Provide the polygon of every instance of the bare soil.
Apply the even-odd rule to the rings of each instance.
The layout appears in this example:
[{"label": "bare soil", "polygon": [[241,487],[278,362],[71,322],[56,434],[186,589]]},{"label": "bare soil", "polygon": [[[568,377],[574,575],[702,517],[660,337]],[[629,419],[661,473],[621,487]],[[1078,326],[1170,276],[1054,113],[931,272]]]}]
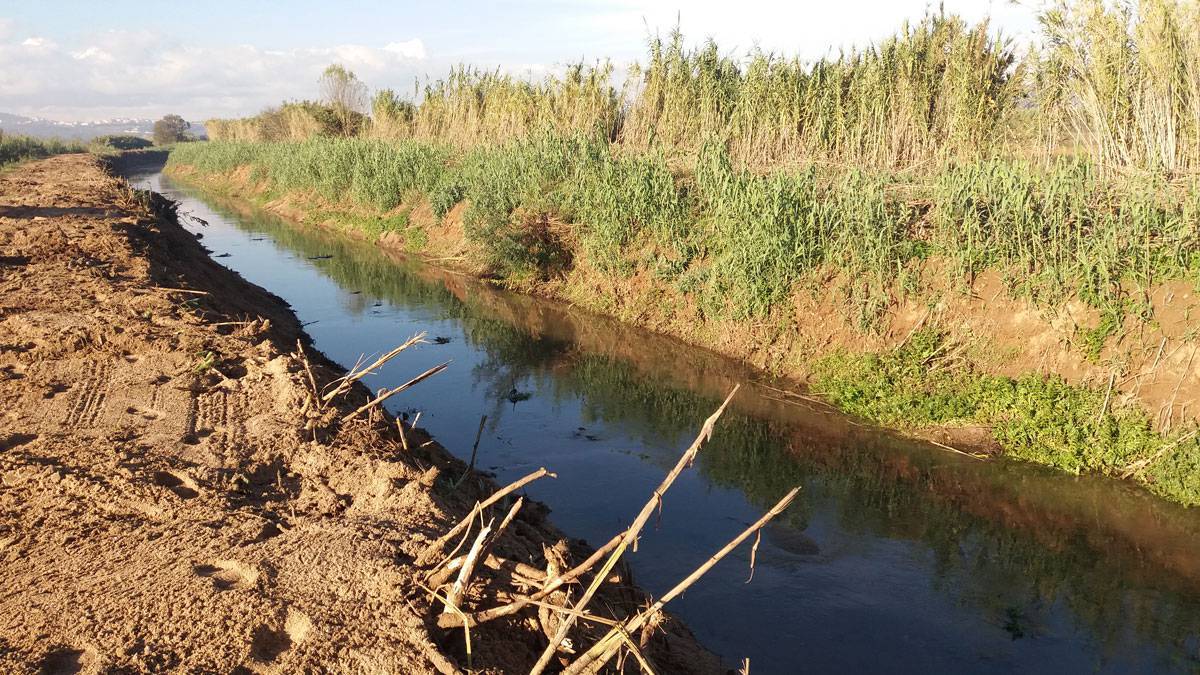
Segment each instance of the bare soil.
[{"label": "bare soil", "polygon": [[[73,154],[28,164],[0,175],[0,621],[0,670],[7,672],[455,672],[466,663],[462,631],[441,631],[414,559],[496,485],[479,477],[455,489],[437,475],[459,476],[463,465],[419,430],[410,430],[405,452],[393,421],[380,413],[345,424],[337,420],[370,396],[361,388],[323,409],[317,406],[306,363],[319,390],[344,373],[310,348],[303,355],[297,345],[307,340],[284,302],[213,262],[193,236],[179,226],[166,200],[133,192],[93,157]],[[471,631],[474,668],[495,672],[525,672],[547,642],[532,610]],[[545,520],[546,508],[527,504],[495,553],[544,570],[546,548],[559,544],[576,563],[586,548],[565,538]],[[670,618],[647,646],[662,672],[718,672],[720,664]],[[620,616],[646,600],[638,589],[617,584],[603,602]],[[477,586],[471,602],[487,603]]]}]

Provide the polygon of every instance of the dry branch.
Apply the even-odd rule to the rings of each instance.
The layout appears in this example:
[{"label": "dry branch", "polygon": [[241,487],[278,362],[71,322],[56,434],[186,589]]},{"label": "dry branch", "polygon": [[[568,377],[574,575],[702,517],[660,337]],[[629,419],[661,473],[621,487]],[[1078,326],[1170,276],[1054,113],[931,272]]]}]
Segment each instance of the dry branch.
[{"label": "dry branch", "polygon": [[558,477],[542,467],[499,490],[482,502],[478,502],[467,516],[423,551],[414,562],[419,566],[423,566],[429,563],[433,557],[441,552],[447,542],[464,531],[478,514],[507,495],[544,476]]},{"label": "dry branch", "polygon": [[622,643],[622,636],[626,636],[637,630],[649,619],[659,612],[670,601],[684,592],[722,559],[748,538],[763,528],[768,522],[788,507],[798,492],[799,488],[793,488],[774,506],[757,521],[732,540],[652,605],[611,630],[608,634],[563,671],[564,675],[578,675],[582,673],[599,671],[615,653]]},{"label": "dry branch", "polygon": [[404,350],[418,343],[424,343],[425,332],[420,332],[409,339],[404,343],[380,357],[366,368],[360,369],[361,359],[347,375],[332,382],[333,389],[328,392],[322,397],[323,401],[328,402],[338,395],[348,391],[355,382],[373,373]]},{"label": "dry branch", "polygon": [[488,536],[491,531],[491,523],[481,528],[459,571],[458,577],[446,595],[444,613],[451,613],[460,612],[460,606],[463,594],[465,593]]},{"label": "dry branch", "polygon": [[[623,531],[597,550],[581,564],[557,577],[548,581],[542,590],[526,597],[521,597],[511,603],[502,606],[468,615],[464,618],[473,626],[502,617],[514,614],[528,606],[539,602],[564,585],[573,582],[593,567],[605,556],[612,552],[623,539],[627,532]],[[445,616],[438,619],[439,626],[445,628],[458,627],[460,618],[455,616]]]},{"label": "dry branch", "polygon": [[[716,422],[722,414],[738,390],[736,385],[719,408],[705,421],[699,434],[672,469],[653,493],[631,525],[626,531],[613,552],[592,581],[573,609],[581,614],[609,573],[626,550],[633,545],[645,524],[661,501],[662,497],[684,469],[691,465],[701,446],[710,439]],[[530,675],[538,675],[543,672],[556,652],[560,643],[565,639],[575,620],[575,614],[568,614],[563,620],[555,635],[531,670]]]},{"label": "dry branch", "polygon": [[350,421],[362,413],[378,405],[393,395],[401,392],[446,369],[451,361],[448,361],[431,368],[403,384],[390,390],[384,390],[374,399],[347,415],[342,420],[343,423]]}]

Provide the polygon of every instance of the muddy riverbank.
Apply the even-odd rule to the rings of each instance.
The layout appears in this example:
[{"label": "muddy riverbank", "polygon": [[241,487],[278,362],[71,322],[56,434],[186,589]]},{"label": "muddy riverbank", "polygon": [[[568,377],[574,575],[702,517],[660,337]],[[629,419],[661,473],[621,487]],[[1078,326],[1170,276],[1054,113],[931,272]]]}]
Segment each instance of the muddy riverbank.
[{"label": "muddy riverbank", "polygon": [[[316,395],[344,373],[310,346],[297,319],[283,301],[212,261],[195,236],[179,226],[169,201],[133,191],[90,155],[67,155],[21,166],[0,176],[0,472],[0,556],[4,571],[0,601],[0,665],[6,672],[209,671],[452,672],[467,665],[462,633],[440,631],[415,558],[496,485],[476,475],[459,481],[465,467],[419,428],[410,427],[402,440],[391,417],[377,412],[346,420],[371,394],[361,386],[325,405]],[[546,641],[533,612],[472,630],[473,666],[496,671],[525,671]],[[528,503],[494,551],[500,558],[546,569],[545,548],[566,540],[569,559],[585,550],[547,523],[544,507]],[[650,640],[649,653],[665,671],[716,670],[717,664],[676,621]],[[621,613],[645,600],[637,590],[620,585],[604,603]]]}]

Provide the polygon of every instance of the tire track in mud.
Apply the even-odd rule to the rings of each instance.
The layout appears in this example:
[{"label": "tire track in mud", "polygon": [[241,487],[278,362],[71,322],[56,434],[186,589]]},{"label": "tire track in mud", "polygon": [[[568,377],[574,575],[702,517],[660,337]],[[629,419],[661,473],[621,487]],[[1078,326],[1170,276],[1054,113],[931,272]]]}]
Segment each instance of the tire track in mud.
[{"label": "tire track in mud", "polygon": [[74,397],[73,403],[62,422],[63,426],[82,428],[91,428],[96,425],[107,399],[112,368],[110,364],[94,360],[88,362],[86,374],[78,386],[79,388]]}]

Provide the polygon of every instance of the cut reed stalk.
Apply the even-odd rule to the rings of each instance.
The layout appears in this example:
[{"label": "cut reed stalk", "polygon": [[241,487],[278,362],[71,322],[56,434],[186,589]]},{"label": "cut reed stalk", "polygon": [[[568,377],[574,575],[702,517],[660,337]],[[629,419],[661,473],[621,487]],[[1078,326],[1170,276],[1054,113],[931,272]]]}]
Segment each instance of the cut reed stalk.
[{"label": "cut reed stalk", "polygon": [[426,332],[420,332],[398,346],[378,358],[368,366],[360,369],[357,364],[348,374],[332,382],[333,389],[324,394],[322,400],[327,402],[350,389],[354,383],[369,375],[374,374],[382,366],[408,348],[416,344],[425,343]]},{"label": "cut reed stalk", "polygon": [[346,416],[341,419],[343,423],[348,422],[364,412],[371,409],[380,404],[392,396],[406,390],[428,378],[441,372],[447,368],[450,362],[448,361],[431,368],[427,370],[410,380],[399,386],[389,390],[384,390],[378,396]]},{"label": "cut reed stalk", "polygon": [[477,502],[465,518],[427,547],[415,560],[416,566],[423,566],[431,562],[433,557],[441,553],[446,543],[450,541],[468,528],[473,519],[485,509],[511,493],[538,479],[547,476],[554,478],[558,476],[548,471],[543,467],[498,490],[489,497],[481,502]]},{"label": "cut reed stalk", "polygon": [[[653,493],[618,543],[614,550],[573,608],[577,612],[582,612],[625,551],[633,545],[645,524],[656,509],[661,507],[663,496],[683,470],[691,465],[702,445],[711,438],[715,424],[727,407],[740,387],[736,385],[717,410],[705,421],[699,434]],[[544,670],[575,622],[574,615],[568,615],[561,623],[553,638],[545,649],[532,669],[530,675],[539,675]]]},{"label": "cut reed stalk", "polygon": [[759,531],[772,519],[784,511],[793,500],[800,488],[794,488],[753,524],[734,538],[652,605],[611,630],[608,634],[563,671],[564,675],[575,675],[599,671],[612,657],[620,646],[622,636],[627,636],[638,630],[649,619],[662,610],[665,605],[685,591],[705,574],[722,559],[748,538]]}]

